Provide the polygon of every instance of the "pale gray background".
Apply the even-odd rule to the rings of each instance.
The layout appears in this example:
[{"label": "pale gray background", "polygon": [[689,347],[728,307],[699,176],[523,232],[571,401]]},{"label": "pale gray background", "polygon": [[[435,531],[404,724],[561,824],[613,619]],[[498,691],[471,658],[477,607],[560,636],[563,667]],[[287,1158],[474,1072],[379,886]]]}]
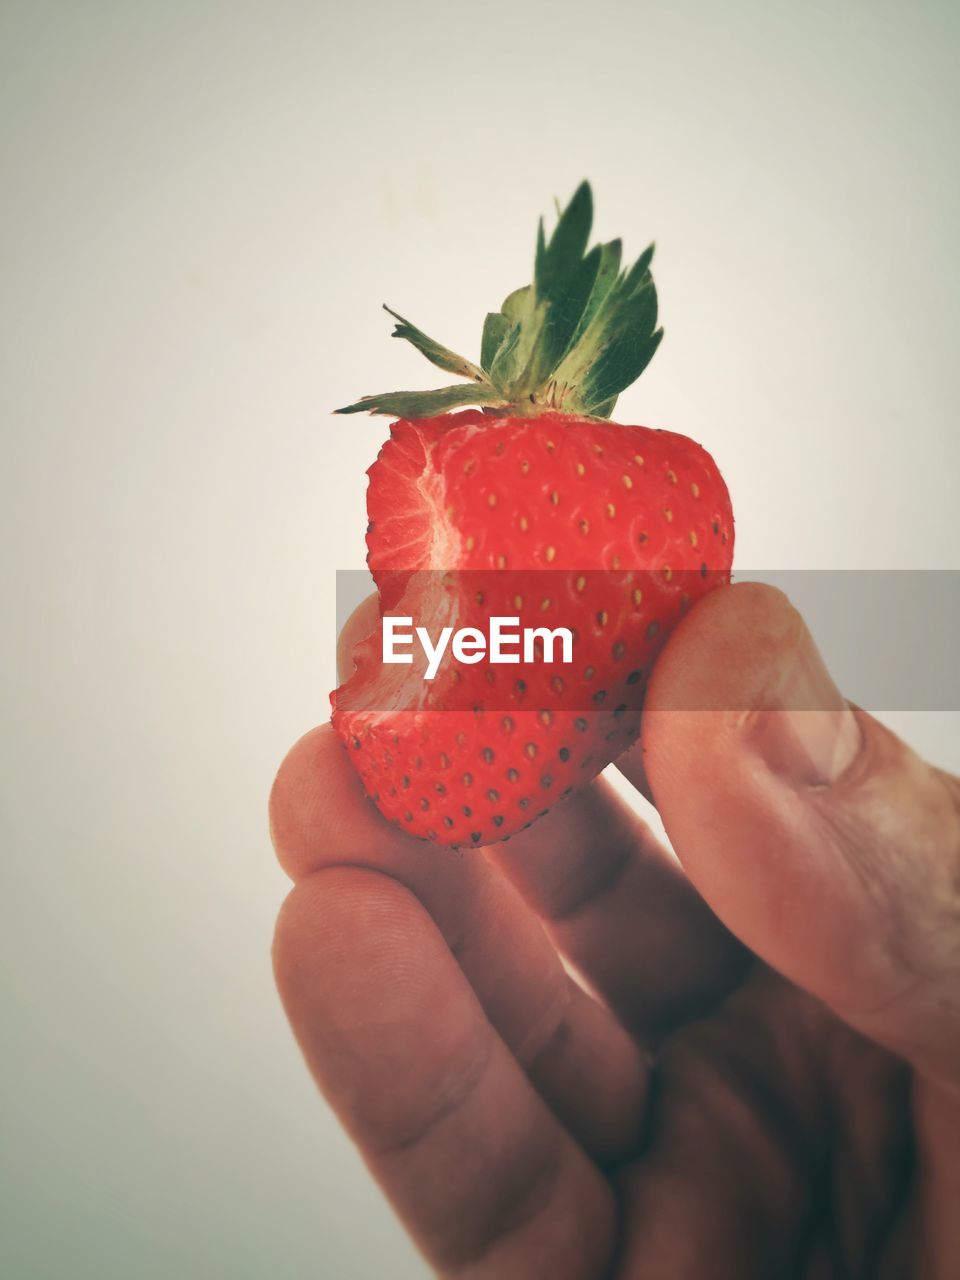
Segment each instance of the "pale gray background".
[{"label": "pale gray background", "polygon": [[[589,175],[597,193],[601,234],[623,234],[633,254],[655,235],[667,341],[618,416],[692,433],[716,453],[735,497],[739,563],[777,568],[960,567],[958,328],[957,16],[948,3],[507,3],[160,3],[6,0],[0,5],[2,172],[3,863],[3,1163],[0,1271],[5,1278],[416,1277],[425,1273],[304,1073],[273,993],[267,947],[285,882],[269,853],[264,808],[274,766],[295,736],[326,715],[332,668],[334,568],[362,565],[364,474],[385,424],[326,415],[361,392],[431,383],[432,370],[388,338],[382,299],[468,354],[477,351],[482,313],[528,276],[535,217]],[[898,715],[894,721],[941,763],[960,767],[958,718]]]}]

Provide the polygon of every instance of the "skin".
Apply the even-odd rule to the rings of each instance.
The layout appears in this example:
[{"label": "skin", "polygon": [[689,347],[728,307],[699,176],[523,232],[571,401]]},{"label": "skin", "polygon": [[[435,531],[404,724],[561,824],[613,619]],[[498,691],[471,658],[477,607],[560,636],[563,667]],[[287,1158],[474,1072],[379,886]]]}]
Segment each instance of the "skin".
[{"label": "skin", "polygon": [[[679,864],[601,779],[509,843],[458,856],[412,840],[380,819],[327,725],[304,736],[284,761],[272,792],[271,825],[278,858],[295,883],[278,920],[273,958],[280,994],[310,1070],[431,1266],[442,1276],[497,1280],[516,1277],[729,1280],[865,1277],[947,1280],[960,1262],[960,781],[928,765],[870,716],[847,706],[832,683],[797,612],[772,589],[745,584],[709,595],[685,618],[658,661],[647,697],[641,741],[617,766],[658,807]],[[344,650],[366,620],[349,623]]]}]

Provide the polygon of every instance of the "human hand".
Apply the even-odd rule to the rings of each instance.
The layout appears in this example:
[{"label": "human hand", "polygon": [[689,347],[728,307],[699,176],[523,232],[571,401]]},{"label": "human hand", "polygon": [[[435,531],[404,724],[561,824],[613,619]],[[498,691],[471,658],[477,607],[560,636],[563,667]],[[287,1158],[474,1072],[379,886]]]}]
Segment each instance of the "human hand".
[{"label": "human hand", "polygon": [[[602,778],[507,844],[459,855],[414,841],[378,817],[328,725],[296,744],[281,768],[270,800],[277,856],[296,884],[279,914],[274,953],[279,989],[308,1066],[427,1259],[441,1275],[495,1280],[621,1276],[636,1280],[766,1280],[781,1276],[946,1278],[960,1262],[960,781],[926,764],[869,715],[849,709],[831,684],[801,619],[777,591],[745,584],[712,593],[685,618],[658,660],[647,695],[641,743],[617,763],[622,772],[655,801],[683,871]],[[570,975],[563,955],[593,994]]]}]

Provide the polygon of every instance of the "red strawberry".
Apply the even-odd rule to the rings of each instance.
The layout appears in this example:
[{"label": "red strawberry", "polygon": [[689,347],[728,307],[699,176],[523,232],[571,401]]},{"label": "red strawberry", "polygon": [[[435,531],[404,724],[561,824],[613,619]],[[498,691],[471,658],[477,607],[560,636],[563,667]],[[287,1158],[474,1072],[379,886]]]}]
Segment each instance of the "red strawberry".
[{"label": "red strawberry", "polygon": [[[661,338],[648,250],[633,268],[621,273],[619,241],[586,251],[592,214],[590,191],[584,183],[562,215],[548,245],[540,233],[534,284],[513,294],[485,324],[480,368],[446,350],[399,317],[395,335],[405,337],[439,366],[471,378],[471,383],[433,392],[372,396],[347,408],[401,415],[369,473],[367,558],[379,591],[381,614],[410,618],[436,639],[443,625],[488,633],[491,616],[517,618],[510,630],[567,627],[573,635],[572,663],[544,662],[542,645],[515,665],[457,662],[448,650],[433,680],[424,680],[425,658],[408,665],[383,665],[380,630],[355,650],[356,671],[333,696],[333,720],[371,796],[384,814],[413,834],[450,845],[485,844],[516,832],[597,773],[637,737],[646,676],[661,645],[689,603],[728,579],[733,549],[733,518],[726,487],[711,456],[683,435],[605,421],[620,391],[644,369]],[[453,414],[441,411],[465,403],[485,407]]]}]

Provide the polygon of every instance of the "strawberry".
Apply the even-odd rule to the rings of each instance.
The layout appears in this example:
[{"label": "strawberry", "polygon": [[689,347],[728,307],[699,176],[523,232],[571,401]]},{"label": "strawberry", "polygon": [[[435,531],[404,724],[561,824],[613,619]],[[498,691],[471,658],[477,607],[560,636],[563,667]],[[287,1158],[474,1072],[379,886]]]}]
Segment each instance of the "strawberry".
[{"label": "strawberry", "polygon": [[[699,597],[730,579],[734,523],[728,493],[715,463],[702,447],[680,434],[608,421],[618,394],[645,369],[661,338],[649,248],[631,268],[621,271],[619,241],[587,249],[592,218],[591,189],[583,183],[561,216],[548,243],[540,226],[533,284],[512,294],[484,325],[480,366],[452,353],[396,314],[395,336],[407,339],[435,364],[470,381],[435,392],[390,393],[365,398],[339,412],[372,411],[398,418],[368,475],[368,562],[378,589],[382,624],[354,651],[355,672],[332,696],[334,724],[370,796],[385,815],[411,834],[444,844],[474,846],[509,837],[598,773],[636,738],[650,665],[683,612]],[[512,662],[459,661],[448,651],[431,679],[422,652],[402,666],[382,662],[384,616],[423,627],[434,644],[443,627],[475,629],[474,640],[488,636],[492,617],[510,618],[509,630],[568,628],[572,639],[571,662],[561,662],[559,640],[548,663],[543,633]]]}]

